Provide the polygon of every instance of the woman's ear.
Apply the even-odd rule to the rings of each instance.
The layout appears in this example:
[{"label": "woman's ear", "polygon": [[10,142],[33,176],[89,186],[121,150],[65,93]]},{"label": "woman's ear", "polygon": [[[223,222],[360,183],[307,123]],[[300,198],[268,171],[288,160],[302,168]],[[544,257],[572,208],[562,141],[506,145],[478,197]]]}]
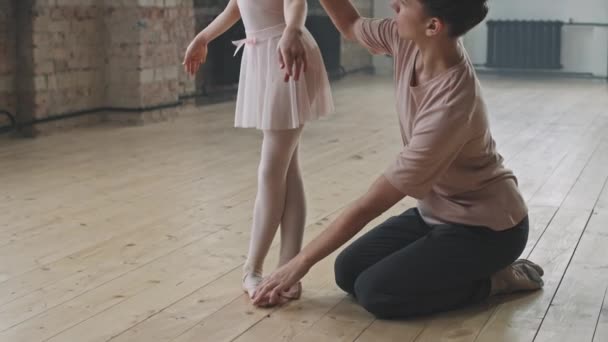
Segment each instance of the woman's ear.
[{"label": "woman's ear", "polygon": [[437,18],[433,17],[428,20],[426,30],[426,35],[430,37],[438,35],[440,33],[446,28],[443,22]]}]

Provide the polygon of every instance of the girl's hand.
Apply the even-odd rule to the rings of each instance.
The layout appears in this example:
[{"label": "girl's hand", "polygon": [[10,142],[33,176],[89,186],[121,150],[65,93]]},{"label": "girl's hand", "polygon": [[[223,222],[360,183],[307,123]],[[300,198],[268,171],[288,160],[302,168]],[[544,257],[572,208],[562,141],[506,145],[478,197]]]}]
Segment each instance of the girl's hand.
[{"label": "girl's hand", "polygon": [[208,43],[203,39],[198,36],[190,43],[187,49],[183,63],[185,70],[189,75],[193,75],[197,72],[200,67],[206,60],[208,49]]},{"label": "girl's hand", "polygon": [[290,77],[298,82],[301,72],[305,72],[307,64],[307,59],[305,46],[302,34],[302,30],[288,27],[285,30],[278,44],[278,50],[279,64],[282,70],[286,68],[285,81],[286,83]]}]

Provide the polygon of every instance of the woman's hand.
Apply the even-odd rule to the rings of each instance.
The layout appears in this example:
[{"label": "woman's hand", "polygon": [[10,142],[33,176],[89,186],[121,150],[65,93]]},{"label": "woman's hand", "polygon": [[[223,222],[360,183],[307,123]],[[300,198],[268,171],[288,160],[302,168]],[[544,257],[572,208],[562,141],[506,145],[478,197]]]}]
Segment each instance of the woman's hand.
[{"label": "woman's hand", "polygon": [[279,304],[281,301],[281,295],[286,291],[298,283],[308,272],[309,268],[296,257],[286,264],[278,269],[263,280],[258,287],[253,298],[253,304],[257,306],[273,306]]},{"label": "woman's hand", "polygon": [[301,73],[305,72],[307,64],[307,58],[304,40],[303,37],[303,33],[301,29],[287,27],[284,32],[279,42],[278,47],[279,64],[282,69],[286,69],[285,82],[292,78],[296,81],[298,81]]},{"label": "woman's hand", "polygon": [[190,44],[187,49],[183,63],[185,70],[189,75],[193,75],[197,72],[200,67],[206,60],[208,48],[208,44],[207,41],[199,36],[197,36]]}]

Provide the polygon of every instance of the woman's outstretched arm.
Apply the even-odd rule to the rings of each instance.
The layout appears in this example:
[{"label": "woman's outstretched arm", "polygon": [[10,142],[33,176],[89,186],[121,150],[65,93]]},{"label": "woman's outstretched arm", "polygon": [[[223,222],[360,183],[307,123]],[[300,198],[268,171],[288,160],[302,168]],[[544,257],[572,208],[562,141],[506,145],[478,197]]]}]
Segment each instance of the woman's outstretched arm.
[{"label": "woman's outstretched arm", "polygon": [[289,262],[264,279],[258,288],[253,298],[255,305],[273,305],[278,303],[280,294],[298,282],[308,271],[311,267],[343,245],[360,231],[371,221],[399,202],[405,195],[391,184],[383,174],[372,184],[367,193],[349,205],[327,228],[308,244],[304,248],[300,253]]},{"label": "woman's outstretched arm", "polygon": [[355,40],[354,30],[355,24],[362,18],[356,9],[349,0],[320,0],[321,4],[330,17],[332,21],[337,28],[346,39],[351,40]]}]

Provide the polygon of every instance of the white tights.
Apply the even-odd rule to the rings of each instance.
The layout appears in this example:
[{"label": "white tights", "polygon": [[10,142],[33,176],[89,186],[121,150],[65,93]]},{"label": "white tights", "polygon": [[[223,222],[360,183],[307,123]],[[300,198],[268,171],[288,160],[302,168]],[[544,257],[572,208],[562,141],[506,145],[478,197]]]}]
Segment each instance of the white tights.
[{"label": "white tights", "polygon": [[291,130],[265,131],[261,151],[261,158],[258,171],[258,189],[254,207],[253,220],[248,256],[244,266],[243,288],[251,297],[262,278],[263,264],[279,225],[281,229],[281,238],[279,262],[279,266],[286,263],[299,253],[302,245],[306,214],[306,201],[298,157],[299,143],[302,128]]}]

